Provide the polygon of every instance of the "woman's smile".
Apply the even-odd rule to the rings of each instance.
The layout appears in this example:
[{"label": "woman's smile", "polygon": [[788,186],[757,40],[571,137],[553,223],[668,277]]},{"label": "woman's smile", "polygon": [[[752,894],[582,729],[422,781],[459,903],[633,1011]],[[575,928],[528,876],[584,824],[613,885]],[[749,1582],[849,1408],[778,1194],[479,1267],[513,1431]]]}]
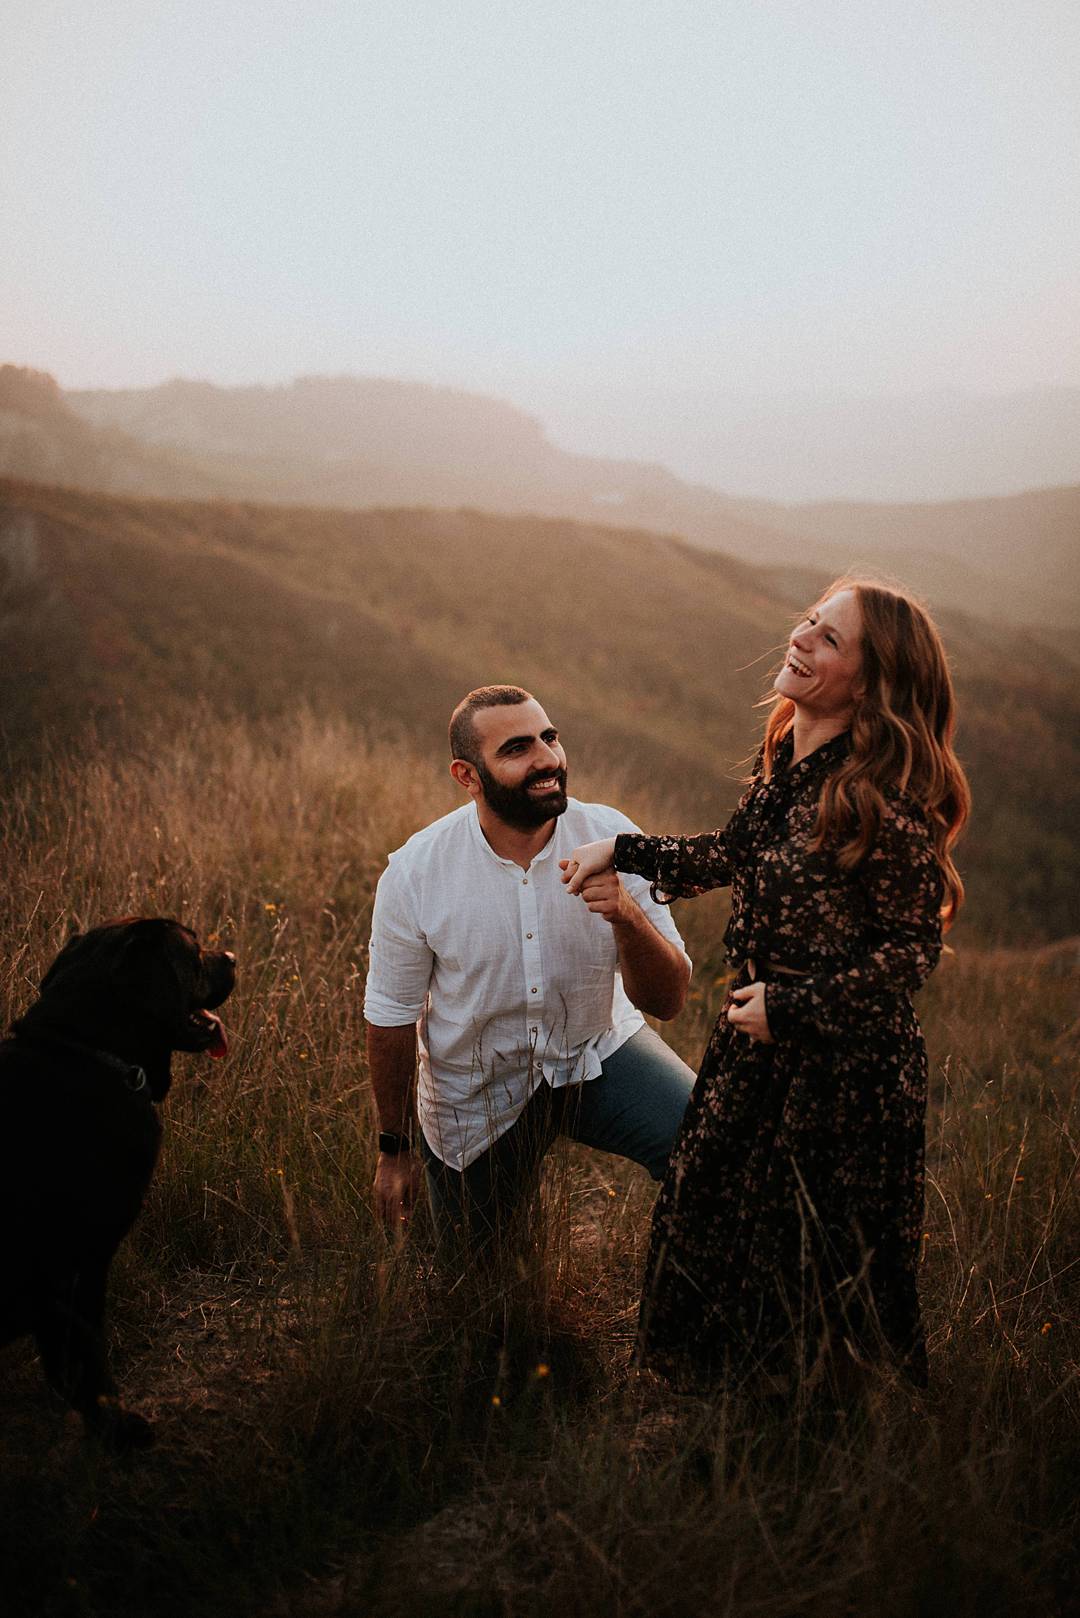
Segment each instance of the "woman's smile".
[{"label": "woman's smile", "polygon": [[793,630],[785,660],[774,682],[774,690],[793,702],[800,713],[818,720],[828,718],[844,724],[853,706],[861,671],[861,615],[852,590],[843,589],[820,604]]}]

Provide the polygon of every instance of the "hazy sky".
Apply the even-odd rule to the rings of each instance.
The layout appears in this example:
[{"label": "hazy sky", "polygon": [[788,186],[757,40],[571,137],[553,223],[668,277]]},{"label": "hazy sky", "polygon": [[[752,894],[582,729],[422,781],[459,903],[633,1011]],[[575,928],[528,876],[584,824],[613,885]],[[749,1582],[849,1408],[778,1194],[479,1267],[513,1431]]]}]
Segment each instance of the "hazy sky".
[{"label": "hazy sky", "polygon": [[614,413],[663,392],[891,392],[952,386],[998,390],[1080,382],[1080,4],[1075,0],[344,0],[6,0],[0,94],[0,178],[4,233],[0,357],[52,370],[66,386],[145,384],[180,374],[226,382],[278,380],[313,371],[390,374],[484,389],[541,409],[556,430],[560,395],[570,411],[596,385]]}]

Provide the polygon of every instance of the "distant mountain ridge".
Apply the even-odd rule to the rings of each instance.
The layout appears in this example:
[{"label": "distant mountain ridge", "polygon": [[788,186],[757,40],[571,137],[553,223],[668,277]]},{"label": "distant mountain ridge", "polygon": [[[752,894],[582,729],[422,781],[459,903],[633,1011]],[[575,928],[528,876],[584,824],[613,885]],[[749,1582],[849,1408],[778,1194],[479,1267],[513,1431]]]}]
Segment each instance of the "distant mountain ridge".
[{"label": "distant mountain ridge", "polygon": [[629,399],[602,376],[566,397],[549,388],[538,394],[561,442],[588,445],[594,455],[616,436],[625,456],[663,462],[685,480],[797,506],[813,503],[933,504],[982,498],[1080,482],[1080,387],[1048,386],[988,393],[949,388],[861,396],[810,389],[779,395],[731,394],[720,385],[688,392],[655,379],[644,381]]},{"label": "distant mountain ridge", "polygon": [[0,365],[0,475],[15,476],[53,486],[99,488],[115,493],[210,496],[221,491],[215,481],[178,456],[158,450],[112,426],[93,426],[72,410],[57,382],[49,374],[11,365]]},{"label": "distant mountain ridge", "polygon": [[575,455],[552,444],[538,421],[508,403],[459,390],[378,378],[308,377],[278,386],[226,388],[181,379],[148,389],[64,393],[55,385],[18,386],[30,374],[7,366],[0,369],[0,472],[55,484],[170,497],[220,498],[347,508],[418,505],[609,522],[665,533],[756,563],[830,573],[868,567],[901,579],[938,606],[960,607],[986,617],[1074,630],[1080,623],[1080,486],[1010,496],[926,505],[829,504],[799,507],[739,498],[683,481],[661,466]]},{"label": "distant mountain ridge", "polygon": [[496,434],[504,453],[542,461],[550,450],[539,422],[509,404],[461,390],[389,379],[390,378],[302,377],[283,385],[222,388],[211,383],[176,379],[152,389],[69,393],[66,400],[77,413],[99,426],[120,426],[144,442],[237,455],[284,454],[326,462],[351,459],[409,466],[417,453],[406,436],[421,424],[425,433],[424,459],[434,466],[457,467],[462,457],[489,456],[488,475],[498,473],[501,461],[491,453],[491,437]]},{"label": "distant mountain ridge", "polygon": [[709,542],[726,517],[737,528],[742,524],[734,501],[715,491],[687,485],[660,466],[585,457],[555,447],[538,421],[507,402],[453,389],[379,378],[306,377],[278,386],[223,387],[178,379],[151,389],[114,392],[75,392],[65,396],[71,408],[94,427],[119,429],[144,444],[199,457],[235,488],[258,485],[260,497],[329,505],[364,506],[408,503],[609,520],[665,530],[670,514],[680,512],[688,537]]}]

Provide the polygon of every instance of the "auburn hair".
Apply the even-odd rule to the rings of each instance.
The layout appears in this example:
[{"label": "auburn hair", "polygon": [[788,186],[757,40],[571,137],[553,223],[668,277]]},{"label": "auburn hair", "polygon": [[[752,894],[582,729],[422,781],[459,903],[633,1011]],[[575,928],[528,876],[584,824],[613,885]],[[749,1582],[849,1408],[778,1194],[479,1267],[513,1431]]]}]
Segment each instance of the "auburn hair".
[{"label": "auburn hair", "polygon": [[[970,813],[970,788],[952,745],[955,723],[954,690],[941,637],[925,609],[908,594],[870,581],[840,578],[820,597],[823,602],[845,588],[853,592],[861,614],[861,678],[850,725],[851,751],[840,767],[831,773],[822,787],[812,848],[817,850],[835,839],[839,844],[837,856],[842,869],[853,869],[871,851],[879,832],[888,792],[903,792],[924,811],[944,883],[943,920],[950,926],[963,902],[964,887],[950,853]],[[765,731],[763,757],[764,778],[769,779],[778,745],[794,726],[795,703],[776,693]]]}]

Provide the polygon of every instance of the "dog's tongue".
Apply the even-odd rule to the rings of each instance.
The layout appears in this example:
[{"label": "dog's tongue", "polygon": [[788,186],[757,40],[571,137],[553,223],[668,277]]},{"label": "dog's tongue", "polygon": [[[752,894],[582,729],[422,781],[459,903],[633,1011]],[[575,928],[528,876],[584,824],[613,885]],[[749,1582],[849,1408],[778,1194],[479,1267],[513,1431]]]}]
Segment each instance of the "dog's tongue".
[{"label": "dog's tongue", "polygon": [[221,1059],[228,1053],[228,1040],[221,1019],[211,1012],[204,1011],[203,1015],[214,1025],[214,1037],[212,1042],[208,1047],[208,1053],[212,1058]]}]

